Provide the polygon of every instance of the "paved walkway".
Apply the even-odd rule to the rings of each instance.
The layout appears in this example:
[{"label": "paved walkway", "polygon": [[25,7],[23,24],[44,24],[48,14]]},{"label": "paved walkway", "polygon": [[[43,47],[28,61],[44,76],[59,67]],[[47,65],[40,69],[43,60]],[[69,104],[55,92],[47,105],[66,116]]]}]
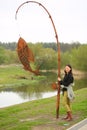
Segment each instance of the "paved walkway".
[{"label": "paved walkway", "polygon": [[66,130],[87,130],[87,118],[85,119],[71,127]]}]

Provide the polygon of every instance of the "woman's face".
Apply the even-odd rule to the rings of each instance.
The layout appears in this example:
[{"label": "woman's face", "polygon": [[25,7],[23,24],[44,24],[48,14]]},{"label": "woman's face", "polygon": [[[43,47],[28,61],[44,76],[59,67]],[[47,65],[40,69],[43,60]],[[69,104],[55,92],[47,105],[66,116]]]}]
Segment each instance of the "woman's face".
[{"label": "woman's face", "polygon": [[66,66],[65,69],[66,73],[70,72],[71,68],[68,66]]}]

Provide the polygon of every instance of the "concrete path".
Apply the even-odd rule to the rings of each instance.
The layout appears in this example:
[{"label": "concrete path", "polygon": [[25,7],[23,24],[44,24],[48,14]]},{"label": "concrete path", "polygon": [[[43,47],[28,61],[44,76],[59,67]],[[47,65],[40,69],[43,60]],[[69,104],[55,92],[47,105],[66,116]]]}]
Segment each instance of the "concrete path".
[{"label": "concrete path", "polygon": [[66,130],[87,130],[87,118],[85,119],[71,127]]}]

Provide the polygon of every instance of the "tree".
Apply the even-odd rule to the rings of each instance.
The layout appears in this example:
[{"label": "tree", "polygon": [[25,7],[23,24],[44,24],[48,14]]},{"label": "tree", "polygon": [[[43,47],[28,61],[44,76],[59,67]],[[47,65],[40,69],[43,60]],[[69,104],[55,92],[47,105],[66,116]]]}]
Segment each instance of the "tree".
[{"label": "tree", "polygon": [[87,72],[87,45],[83,44],[85,45],[81,45],[78,49],[74,48],[76,49],[73,49],[71,53],[72,53],[72,58],[71,62],[75,68],[82,70],[86,70]]}]

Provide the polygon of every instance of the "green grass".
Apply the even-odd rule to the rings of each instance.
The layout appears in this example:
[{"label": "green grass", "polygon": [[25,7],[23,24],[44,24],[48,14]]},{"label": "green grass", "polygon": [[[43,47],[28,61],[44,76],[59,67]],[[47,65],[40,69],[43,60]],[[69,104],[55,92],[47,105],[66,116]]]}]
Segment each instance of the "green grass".
[{"label": "green grass", "polygon": [[[58,120],[56,120],[56,96],[51,98],[36,100],[37,101],[32,101],[20,104],[21,105],[16,105],[5,108],[0,108],[0,130],[31,130],[36,126],[40,126],[44,127],[45,126],[49,126],[50,128],[50,130],[55,130],[51,128],[60,127],[62,127],[62,129],[66,129],[68,127],[85,118],[87,118],[87,88],[82,88],[84,89],[76,90],[75,93],[76,97],[72,104],[73,116],[74,120],[73,121],[68,123],[65,121],[61,120],[61,119],[65,114],[65,110],[62,105],[62,96],[61,94],[60,107],[60,112],[59,110],[60,115]],[[0,68],[0,89],[7,88],[9,87],[14,88],[20,86],[26,86],[30,84],[34,85],[38,84],[43,81],[50,81],[52,79],[52,82],[54,82],[56,78],[56,76],[49,73],[44,73],[44,74],[40,76],[36,76],[31,74],[30,72],[23,70],[21,66],[10,66],[6,67]],[[83,83],[80,80],[79,84],[76,84],[77,87],[79,87],[79,85],[83,87]],[[34,80],[31,80],[31,77],[33,76]],[[66,126],[64,126],[64,124],[69,124]],[[86,83],[84,82],[85,83],[84,85],[86,85]],[[25,77],[25,79],[22,78]],[[33,90],[33,87],[32,88]]]},{"label": "green grass", "polygon": [[[1,68],[0,66],[0,76],[1,74],[0,79],[0,89],[8,87],[13,87],[11,88],[15,87],[13,88],[21,86],[26,86],[30,84],[36,84],[45,79],[47,77],[42,75],[43,76],[35,76],[35,75],[30,73],[29,71],[25,71],[21,66],[12,66],[8,65],[10,66],[4,67]],[[35,80],[32,80],[32,76],[34,79]]]},{"label": "green grass", "polygon": [[68,123],[68,126],[64,126],[64,124],[68,122],[61,120],[60,119],[65,113],[65,110],[62,105],[62,97],[61,95],[60,106],[60,113],[59,120],[56,120],[56,97],[49,98],[45,99],[35,100],[37,101],[32,101],[20,104],[21,105],[16,105],[9,107],[0,109],[0,130],[32,130],[33,127],[38,126],[42,126],[51,125],[59,127],[60,126],[64,127],[64,129],[77,122],[85,118],[87,118],[87,88],[86,88],[75,91],[75,93],[76,97],[72,104],[73,114],[74,120],[72,122]]}]

